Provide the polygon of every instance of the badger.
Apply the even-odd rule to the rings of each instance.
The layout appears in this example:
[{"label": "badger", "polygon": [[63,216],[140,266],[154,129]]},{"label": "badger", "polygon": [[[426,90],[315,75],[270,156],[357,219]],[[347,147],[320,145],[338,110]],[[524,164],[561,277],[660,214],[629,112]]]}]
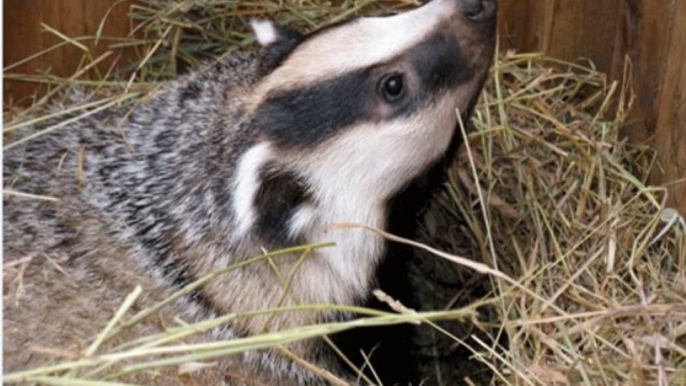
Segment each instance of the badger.
[{"label": "badger", "polygon": [[[77,121],[71,115],[19,130],[16,137],[29,136],[59,122],[60,128],[27,141],[10,143],[3,160],[4,188],[22,194],[3,194],[4,278],[4,364],[6,373],[54,362],[56,356],[79,356],[105,326],[126,296],[138,284],[144,291],[135,308],[146,308],[201,277],[269,251],[330,240],[336,246],[315,249],[303,260],[300,252],[244,266],[221,275],[165,308],[159,315],[134,326],[106,342],[113,346],[139,334],[153,334],[177,323],[196,321],[218,315],[299,304],[366,305],[374,288],[384,285],[382,270],[398,259],[393,253],[405,253],[367,229],[334,226],[343,223],[361,224],[412,238],[422,209],[443,181],[446,169],[461,141],[458,118],[466,123],[482,88],[494,50],[496,0],[435,0],[404,13],[352,19],[305,34],[263,19],[250,22],[261,50],[231,54],[180,77],[136,104],[124,104],[97,111]],[[324,385],[328,382],[294,356],[354,384],[356,376],[321,340],[313,339],[288,345],[292,357],[271,349],[223,358],[219,365],[198,373],[195,385]],[[284,312],[268,316],[237,318],[205,339],[231,339],[349,317],[344,313],[323,310],[315,312]],[[174,371],[134,374],[133,382],[164,385],[181,384]],[[83,92],[71,96],[72,103],[83,103],[93,97]],[[291,273],[286,298],[283,278]],[[407,385],[415,379],[394,379]]]}]

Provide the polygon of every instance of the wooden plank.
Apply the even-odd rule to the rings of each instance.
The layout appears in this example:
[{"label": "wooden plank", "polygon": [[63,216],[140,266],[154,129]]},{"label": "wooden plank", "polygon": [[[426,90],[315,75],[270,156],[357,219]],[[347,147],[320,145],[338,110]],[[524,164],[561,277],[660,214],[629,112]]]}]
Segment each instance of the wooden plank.
[{"label": "wooden plank", "polygon": [[503,50],[513,49],[524,52],[535,51],[541,51],[543,47],[541,40],[544,34],[545,29],[542,25],[544,18],[545,10],[550,7],[551,0],[499,0],[499,28],[500,48]]},{"label": "wooden plank", "polygon": [[620,11],[621,19],[616,40],[616,51],[614,55],[614,61],[611,72],[614,79],[620,79],[623,70],[625,59],[629,58],[632,68],[633,87],[637,98],[631,118],[634,123],[626,131],[630,138],[638,143],[653,136],[657,129],[658,107],[658,99],[663,85],[666,80],[665,74],[670,48],[668,42],[674,23],[674,2],[667,1],[655,2],[650,1],[624,0]]},{"label": "wooden plank", "polygon": [[[71,37],[84,36],[94,34],[101,20],[117,0],[5,0],[3,4],[4,24],[3,22],[4,41],[3,54],[5,59],[4,66],[10,65],[61,42],[59,38],[51,34],[41,31],[41,22]],[[68,76],[74,73],[81,63],[84,52],[73,46],[69,46],[54,51],[12,70],[11,73],[36,74],[46,72],[61,76]],[[125,36],[129,30],[127,15],[130,2],[122,2],[114,8],[105,26],[104,36]],[[37,89],[36,85],[22,82],[4,81],[3,92],[6,101],[17,101],[33,94]],[[102,44],[96,49],[92,43],[87,44],[92,50],[95,57],[106,51],[108,44]],[[103,63],[100,69],[104,71],[110,63]]]},{"label": "wooden plank", "polygon": [[545,15],[544,26],[548,29],[544,32],[547,38],[542,40],[543,44],[542,50],[553,56],[572,61],[583,59],[591,59],[598,69],[603,72],[608,72],[613,64],[615,37],[617,32],[619,18],[620,0],[556,0],[549,3],[549,8]]},{"label": "wooden plank", "polygon": [[654,177],[656,181],[668,186],[670,196],[669,205],[678,209],[682,215],[686,217],[686,64],[686,28],[681,24],[686,18],[686,1],[678,1],[669,11],[673,12],[672,27],[668,36],[662,43],[668,53],[666,57],[665,74],[656,108],[657,114],[657,130],[654,141],[654,146],[658,153],[658,168]]},{"label": "wooden plank", "polygon": [[585,58],[592,60],[601,71],[609,71],[613,65],[615,37],[619,21],[620,0],[502,0],[499,2],[501,14],[499,23],[501,42],[501,48],[506,49],[512,48],[522,51],[540,51],[555,57],[573,61]]}]

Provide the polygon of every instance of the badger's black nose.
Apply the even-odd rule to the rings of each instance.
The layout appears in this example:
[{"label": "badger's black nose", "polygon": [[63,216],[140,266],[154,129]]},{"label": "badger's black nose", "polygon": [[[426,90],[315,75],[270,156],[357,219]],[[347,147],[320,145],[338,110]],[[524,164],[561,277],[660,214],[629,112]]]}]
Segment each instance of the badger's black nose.
[{"label": "badger's black nose", "polygon": [[458,0],[465,15],[471,20],[477,22],[487,21],[492,20],[496,13],[496,0]]}]

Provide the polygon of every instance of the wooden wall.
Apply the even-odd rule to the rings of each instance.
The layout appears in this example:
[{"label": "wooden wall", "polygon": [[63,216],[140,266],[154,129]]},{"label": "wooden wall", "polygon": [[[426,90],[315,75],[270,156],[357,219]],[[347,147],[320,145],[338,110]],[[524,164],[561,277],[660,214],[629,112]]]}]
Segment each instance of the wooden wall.
[{"label": "wooden wall", "polygon": [[[670,191],[670,205],[677,207],[686,214],[686,0],[499,0],[501,9],[500,31],[502,49],[516,48],[521,51],[543,51],[553,56],[571,60],[586,58],[593,60],[599,70],[607,72],[614,78],[621,76],[625,56],[633,62],[633,75],[638,102],[633,113],[634,124],[626,131],[634,141],[649,141],[659,152],[659,164],[654,176],[653,183],[669,185]],[[123,36],[129,28],[125,18],[128,3],[115,0],[4,0],[5,65],[13,63],[58,42],[56,37],[40,32],[41,21],[71,36],[79,36],[93,33],[107,10],[115,3],[119,3],[106,26],[106,34],[113,36]],[[78,66],[81,55],[75,47],[55,52],[20,68],[20,72],[31,73],[48,68],[55,74],[68,75]],[[6,99],[18,99],[34,90],[30,85],[6,81],[4,92]]]},{"label": "wooden wall", "polygon": [[[95,34],[103,18],[112,6],[112,10],[104,29],[104,35],[124,37],[130,29],[127,15],[129,2],[116,0],[3,0],[3,30],[4,38],[3,53],[4,59],[3,68],[26,58],[42,50],[50,48],[64,40],[53,34],[41,31],[41,22],[71,38]],[[47,71],[58,76],[71,76],[78,68],[84,52],[72,44],[50,53],[10,71],[13,73],[36,74]],[[4,99],[9,102],[20,100],[33,94],[37,86],[31,83],[6,81],[3,86]],[[95,58],[106,51],[108,45],[100,43],[96,49],[90,40],[84,44],[91,49]],[[104,62],[100,67],[105,72],[113,57]]]}]

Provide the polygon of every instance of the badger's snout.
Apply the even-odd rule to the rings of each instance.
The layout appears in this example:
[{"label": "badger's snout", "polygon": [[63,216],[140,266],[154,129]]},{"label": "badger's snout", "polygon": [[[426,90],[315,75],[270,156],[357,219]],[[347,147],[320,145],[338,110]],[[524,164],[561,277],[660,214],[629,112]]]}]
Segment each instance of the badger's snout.
[{"label": "badger's snout", "polygon": [[434,0],[429,3],[427,8],[432,9],[439,15],[436,20],[439,32],[451,36],[458,44],[464,58],[474,69],[475,74],[484,73],[490,63],[494,48],[497,16],[497,0]]},{"label": "badger's snout", "polygon": [[460,10],[469,20],[476,22],[485,22],[493,20],[496,14],[496,0],[453,0],[457,2]]},{"label": "badger's snout", "polygon": [[469,37],[474,43],[490,44],[494,39],[497,14],[497,0],[433,0],[426,5],[427,10],[433,10],[426,13],[433,13],[436,17],[435,22],[440,24],[447,31],[451,31],[456,32],[459,38]]}]

